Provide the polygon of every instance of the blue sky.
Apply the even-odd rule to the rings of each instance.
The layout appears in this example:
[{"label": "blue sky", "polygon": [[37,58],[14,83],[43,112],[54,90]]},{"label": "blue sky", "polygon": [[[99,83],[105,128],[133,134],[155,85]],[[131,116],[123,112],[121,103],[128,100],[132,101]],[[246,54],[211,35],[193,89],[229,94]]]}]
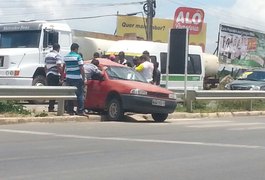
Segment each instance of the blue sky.
[{"label": "blue sky", "polygon": [[[124,3],[139,2],[143,0],[88,0],[25,0],[0,0],[0,23],[6,22],[10,22],[33,19],[41,20],[77,17],[88,17],[100,15],[106,15],[119,13],[124,14],[142,11],[142,4],[124,5],[116,5],[116,3]],[[159,18],[173,19],[175,11],[178,7],[182,7],[184,6],[204,9],[205,15],[205,21],[207,24],[207,36],[206,51],[212,53],[216,47],[216,44],[218,33],[220,23],[224,23],[256,29],[265,32],[265,18],[264,14],[265,4],[265,0],[221,0],[217,1],[211,0],[156,0],[157,4],[156,13],[156,17]],[[72,28],[76,29],[113,34],[116,27],[116,17],[112,17],[96,18],[77,20],[63,21],[69,24]]]}]

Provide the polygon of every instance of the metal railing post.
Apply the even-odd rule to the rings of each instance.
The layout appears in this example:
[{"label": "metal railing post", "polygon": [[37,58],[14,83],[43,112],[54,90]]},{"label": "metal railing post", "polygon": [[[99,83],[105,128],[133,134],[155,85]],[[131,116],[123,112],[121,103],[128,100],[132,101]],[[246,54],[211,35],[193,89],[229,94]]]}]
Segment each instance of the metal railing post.
[{"label": "metal railing post", "polygon": [[186,101],[186,108],[187,112],[191,112],[189,113],[193,112],[193,106],[192,108],[193,104],[192,100],[188,99]]},{"label": "metal railing post", "polygon": [[195,100],[196,96],[196,92],[193,90],[187,90],[187,93],[185,98],[186,108],[187,112],[193,112],[193,106],[192,108],[193,104],[193,100]]},{"label": "metal railing post", "polygon": [[57,116],[62,116],[64,113],[64,108],[65,100],[58,100],[58,105]]},{"label": "metal railing post", "polygon": [[253,100],[250,100],[249,104],[248,102],[247,110],[252,111],[253,109]]}]

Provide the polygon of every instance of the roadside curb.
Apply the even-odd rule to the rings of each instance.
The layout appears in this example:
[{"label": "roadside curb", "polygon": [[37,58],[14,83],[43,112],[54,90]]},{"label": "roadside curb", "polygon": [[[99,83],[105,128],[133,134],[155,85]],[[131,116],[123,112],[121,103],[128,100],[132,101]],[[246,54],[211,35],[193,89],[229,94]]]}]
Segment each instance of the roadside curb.
[{"label": "roadside curb", "polygon": [[211,118],[226,117],[230,117],[247,116],[260,116],[265,115],[265,111],[244,111],[240,112],[241,111],[237,112],[224,112],[206,113],[174,113],[169,115],[169,119],[187,118]]},{"label": "roadside curb", "polygon": [[101,121],[101,116],[95,115],[89,115],[89,118],[81,116],[71,116],[65,115],[63,116],[56,116],[38,117],[0,117],[0,125],[11,124],[27,123],[34,122],[50,123],[61,122],[82,122],[86,122],[90,121],[92,122]]},{"label": "roadside curb", "polygon": [[[81,116],[68,116],[70,115],[57,116],[53,114],[49,114],[49,116],[43,117],[1,117],[0,115],[0,125],[13,124],[27,123],[34,122],[48,123],[69,122],[94,122],[107,121],[106,117],[98,115],[91,114],[90,113],[89,118]],[[260,116],[265,115],[265,111],[243,111],[241,112],[227,112],[205,113],[194,113],[178,112],[170,114],[169,114],[168,118],[169,120],[178,119],[189,119],[208,118],[229,117],[251,116]],[[125,117],[125,121],[153,121],[151,115],[134,114],[130,114]]]}]

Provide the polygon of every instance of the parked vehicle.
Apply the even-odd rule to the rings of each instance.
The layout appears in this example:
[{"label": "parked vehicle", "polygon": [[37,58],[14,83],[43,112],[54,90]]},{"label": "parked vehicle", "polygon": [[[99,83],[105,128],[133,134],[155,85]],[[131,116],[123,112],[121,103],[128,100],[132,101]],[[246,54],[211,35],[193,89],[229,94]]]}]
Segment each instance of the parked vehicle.
[{"label": "parked vehicle", "polygon": [[82,45],[80,51],[83,55],[85,59],[90,59],[95,51],[104,53],[108,48],[112,41],[102,40],[82,36],[82,32],[78,31],[78,36],[75,36],[75,30],[72,30],[67,24],[61,23],[54,23],[42,21],[34,21],[30,22],[21,22],[17,23],[0,25],[0,85],[29,85],[40,86],[46,84],[44,65],[44,56],[51,50],[53,43],[59,43],[61,47],[60,54],[63,56],[70,51],[71,44],[76,41]]},{"label": "parked vehicle", "polygon": [[147,83],[144,77],[137,72],[132,68],[113,62],[107,59],[99,59],[101,67],[105,66],[107,68],[102,78],[98,77],[94,77],[90,80],[87,81],[87,91],[85,103],[85,108],[90,110],[107,113],[108,119],[113,120],[121,120],[125,112],[130,112],[147,114],[151,114],[154,120],[158,122],[162,122],[166,120],[169,113],[173,113],[176,107],[176,94],[164,88]]},{"label": "parked vehicle", "polygon": [[258,70],[248,70],[243,73],[238,79],[233,81],[225,86],[225,89],[232,90],[265,90],[265,71],[264,69],[260,69]]}]

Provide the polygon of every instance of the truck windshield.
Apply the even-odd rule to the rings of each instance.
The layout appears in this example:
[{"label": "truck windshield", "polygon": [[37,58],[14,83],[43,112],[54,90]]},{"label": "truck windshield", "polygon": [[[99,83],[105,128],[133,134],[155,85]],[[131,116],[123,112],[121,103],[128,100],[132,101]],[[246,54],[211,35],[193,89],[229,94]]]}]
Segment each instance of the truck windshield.
[{"label": "truck windshield", "polygon": [[0,32],[0,48],[37,48],[39,47],[40,37],[41,31],[39,30],[37,31],[22,31],[4,32]]}]

